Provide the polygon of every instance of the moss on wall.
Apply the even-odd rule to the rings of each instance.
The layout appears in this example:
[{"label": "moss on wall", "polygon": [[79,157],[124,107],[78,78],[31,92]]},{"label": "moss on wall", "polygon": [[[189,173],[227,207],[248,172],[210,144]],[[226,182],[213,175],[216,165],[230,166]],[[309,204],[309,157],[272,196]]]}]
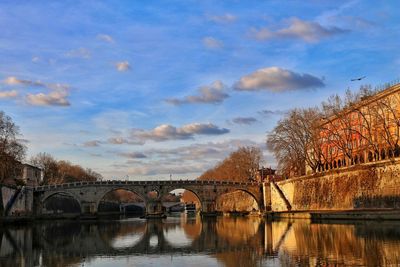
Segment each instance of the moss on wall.
[{"label": "moss on wall", "polygon": [[[400,208],[400,161],[386,161],[384,162],[353,166],[328,172],[311,175],[279,182],[277,184],[290,202],[292,206],[292,210],[345,210],[369,208]],[[286,209],[278,195],[272,192],[271,196],[272,208],[273,211],[282,211]]]}]

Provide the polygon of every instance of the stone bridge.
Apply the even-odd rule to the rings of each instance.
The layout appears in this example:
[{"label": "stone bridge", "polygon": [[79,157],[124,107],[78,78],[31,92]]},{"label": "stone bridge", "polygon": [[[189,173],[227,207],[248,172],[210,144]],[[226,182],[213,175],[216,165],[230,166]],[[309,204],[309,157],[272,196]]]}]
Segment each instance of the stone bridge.
[{"label": "stone bridge", "polygon": [[[151,181],[115,181],[78,182],[55,185],[51,185],[39,186],[34,188],[34,200],[33,207],[35,215],[41,215],[47,199],[57,194],[70,196],[79,203],[82,214],[97,214],[98,208],[101,201],[107,193],[121,189],[133,192],[139,196],[144,200],[146,209],[146,214],[156,213],[162,211],[162,198],[170,192],[176,189],[185,189],[195,194],[198,198],[201,204],[201,212],[206,215],[216,213],[216,203],[219,197],[225,194],[237,191],[242,191],[247,193],[254,198],[258,205],[260,211],[264,211],[263,190],[263,185],[255,182],[212,181],[196,180],[173,180]],[[156,191],[158,196],[152,198],[149,193]]]}]

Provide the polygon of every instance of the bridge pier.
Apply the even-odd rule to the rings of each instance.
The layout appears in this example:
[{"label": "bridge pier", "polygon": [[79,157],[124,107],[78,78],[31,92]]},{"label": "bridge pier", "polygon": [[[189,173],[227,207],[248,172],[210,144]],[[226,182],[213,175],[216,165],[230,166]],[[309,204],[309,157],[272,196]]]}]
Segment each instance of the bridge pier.
[{"label": "bridge pier", "polygon": [[146,205],[145,216],[147,218],[162,218],[166,217],[165,212],[166,211],[162,204],[162,201],[159,199],[155,200],[152,200],[146,201]]},{"label": "bridge pier", "polygon": [[97,215],[97,209],[98,211],[97,203],[95,202],[82,202],[80,203],[81,207],[81,214],[84,215]]},{"label": "bridge pier", "polygon": [[202,207],[201,214],[203,216],[214,216],[218,215],[218,211],[216,209],[216,200],[206,200],[201,202]]},{"label": "bridge pier", "polygon": [[43,207],[44,203],[41,200],[41,195],[37,194],[35,195],[34,193],[33,200],[33,206],[32,213],[34,217],[38,217],[42,215],[43,211]]}]

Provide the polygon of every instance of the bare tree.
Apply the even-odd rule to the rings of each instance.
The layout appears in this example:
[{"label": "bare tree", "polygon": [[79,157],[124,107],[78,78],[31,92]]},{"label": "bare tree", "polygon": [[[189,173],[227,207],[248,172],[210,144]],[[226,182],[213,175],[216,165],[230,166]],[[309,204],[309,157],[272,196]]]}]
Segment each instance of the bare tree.
[{"label": "bare tree", "polygon": [[[228,157],[214,167],[204,172],[198,179],[201,180],[207,180],[211,179],[216,180],[243,181],[247,182],[250,180],[254,180],[259,169],[260,162],[262,158],[262,154],[260,149],[256,147],[240,147],[236,151],[231,153]],[[197,197],[191,192],[186,189],[182,197],[185,202],[198,202]]]},{"label": "bare tree", "polygon": [[268,148],[275,154],[280,172],[298,175],[305,173],[305,165],[309,166],[315,172],[320,166],[324,169],[362,162],[369,160],[389,158],[400,156],[400,115],[399,111],[400,101],[400,94],[382,91],[367,85],[360,87],[358,91],[354,92],[347,90],[344,97],[333,95],[323,102],[320,109],[294,109],[290,111],[286,115],[268,135],[267,140]]},{"label": "bare tree", "polygon": [[267,147],[274,153],[278,163],[278,167],[281,172],[287,175],[291,174],[302,175],[306,173],[305,163],[311,168],[314,173],[319,166],[320,166],[323,155],[322,150],[322,140],[320,137],[320,130],[318,126],[321,116],[318,108],[310,108],[306,109],[295,109],[286,114],[284,118],[278,122],[277,126],[267,135]]},{"label": "bare tree", "polygon": [[10,178],[16,178],[17,173],[16,173],[19,168],[20,162],[25,156],[26,147],[16,138],[20,135],[19,131],[19,127],[12,121],[11,117],[7,116],[3,111],[0,111],[0,183],[4,182],[5,179]]},{"label": "bare tree", "polygon": [[354,136],[358,133],[354,123],[355,121],[353,116],[354,114],[350,112],[345,112],[345,109],[357,101],[357,95],[352,94],[350,90],[347,90],[344,100],[338,95],[330,96],[327,101],[322,103],[323,117],[323,122],[321,125],[321,132],[325,138],[324,142],[325,146],[326,163],[331,163],[332,159],[336,158],[340,152],[344,157],[351,158],[353,154],[354,146]]},{"label": "bare tree", "polygon": [[31,158],[30,162],[35,165],[39,167],[44,171],[43,184],[59,184],[68,182],[83,181],[96,181],[102,179],[102,175],[90,169],[89,168],[85,169],[79,165],[75,165],[67,161],[60,160],[58,161],[51,155],[47,153],[40,153],[35,156]]},{"label": "bare tree", "polygon": [[[332,97],[322,104],[325,116],[321,131],[329,138],[326,141],[339,151],[350,160],[359,153],[364,151],[373,152],[374,159],[379,159],[386,156],[392,157],[400,152],[399,141],[400,143],[400,115],[398,112],[398,106],[400,102],[400,96],[397,94],[392,94],[385,96],[380,96],[376,95],[379,91],[371,89],[371,86],[362,86],[357,92],[353,93],[348,90],[343,100],[337,95]],[[369,152],[369,160],[372,160],[372,154]],[[382,151],[387,151],[387,155]],[[375,98],[370,97],[375,95]]]},{"label": "bare tree", "polygon": [[85,170],[88,180],[92,180],[99,181],[103,180],[103,176],[99,173],[89,168],[86,168]]},{"label": "bare tree", "polygon": [[[398,111],[399,106],[400,102],[400,95],[394,94],[389,96],[378,99],[372,110],[372,114],[375,120],[375,125],[374,125],[378,135],[375,143],[380,143],[383,150],[387,150],[390,152],[388,156],[393,155],[394,153],[398,154],[400,137],[400,115]],[[381,157],[386,156],[381,153]]]},{"label": "bare tree", "polygon": [[40,153],[30,159],[30,163],[36,166],[41,168],[43,171],[43,183],[46,184],[53,184],[57,183],[56,180],[58,176],[58,165],[57,160],[55,160],[50,154],[43,152],[45,153]]},{"label": "bare tree", "polygon": [[262,156],[260,149],[255,147],[240,147],[237,151],[233,152],[225,159],[220,163],[212,169],[208,170],[199,177],[199,179],[214,179],[223,180],[246,181],[255,179],[259,166]]}]

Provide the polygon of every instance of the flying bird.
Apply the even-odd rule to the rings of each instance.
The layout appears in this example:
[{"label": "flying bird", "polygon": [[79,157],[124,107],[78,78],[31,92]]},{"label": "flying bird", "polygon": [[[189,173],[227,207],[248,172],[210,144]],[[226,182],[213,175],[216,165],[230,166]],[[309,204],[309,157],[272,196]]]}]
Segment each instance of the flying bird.
[{"label": "flying bird", "polygon": [[354,79],[351,79],[351,81],[359,81],[367,77],[365,76],[357,78]]}]

